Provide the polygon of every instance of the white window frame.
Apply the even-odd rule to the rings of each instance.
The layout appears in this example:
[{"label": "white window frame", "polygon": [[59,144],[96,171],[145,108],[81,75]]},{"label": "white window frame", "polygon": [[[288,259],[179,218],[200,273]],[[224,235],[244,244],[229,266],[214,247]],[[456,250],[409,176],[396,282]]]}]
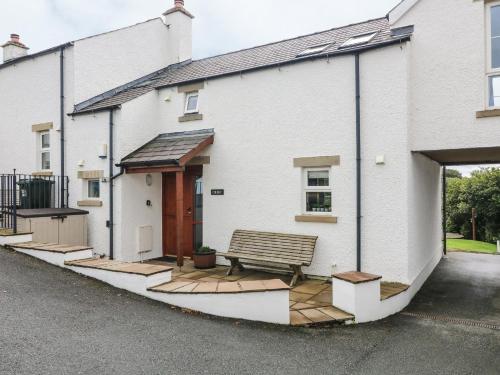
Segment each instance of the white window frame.
[{"label": "white window frame", "polygon": [[492,68],[492,38],[491,31],[492,27],[491,22],[491,9],[494,7],[500,6],[500,1],[499,1],[486,4],[486,23],[485,21],[486,29],[486,75],[485,92],[486,108],[492,109],[496,109],[500,108],[500,106],[490,105],[490,79],[497,76],[500,77],[500,68]]},{"label": "white window frame", "polygon": [[[199,113],[199,92],[197,91],[192,92],[186,93],[185,100],[184,114],[194,114]],[[196,96],[197,98],[196,104],[196,108],[192,110],[188,110],[189,98]]]},{"label": "white window frame", "polygon": [[[84,199],[89,200],[95,200],[100,201],[101,199],[101,180],[97,178],[93,178],[89,179],[85,179],[84,182]],[[89,195],[90,183],[92,182],[96,182],[97,180],[99,187],[99,197],[90,197]]]},{"label": "white window frame", "polygon": [[[331,216],[333,212],[333,197],[332,174],[332,167],[315,167],[313,168],[303,168],[303,178],[302,201],[302,210],[304,214],[309,215],[327,216]],[[320,192],[331,193],[332,204],[331,211],[327,212],[323,212],[307,211],[307,192]],[[329,186],[308,186],[308,172],[317,172],[320,171],[327,171],[329,178]]]},{"label": "white window frame", "polygon": [[[50,131],[43,131],[38,133],[39,141],[39,163],[41,171],[50,171],[52,166],[51,159],[51,147],[52,141]],[[44,153],[48,153],[49,157],[49,169],[43,168],[43,154],[46,154]],[[43,136],[45,136],[46,135],[50,136],[49,137],[49,147],[43,147]]]}]

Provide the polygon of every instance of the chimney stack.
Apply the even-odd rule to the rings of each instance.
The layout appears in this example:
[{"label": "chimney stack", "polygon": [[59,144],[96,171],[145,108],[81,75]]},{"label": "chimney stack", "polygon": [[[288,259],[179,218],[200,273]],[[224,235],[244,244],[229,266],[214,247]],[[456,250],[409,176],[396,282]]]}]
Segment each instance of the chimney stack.
[{"label": "chimney stack", "polygon": [[192,20],[194,16],[184,8],[184,0],[174,0],[174,7],[163,13],[164,19],[164,23],[167,25],[169,34],[168,42],[170,51],[168,52],[175,62],[182,62],[190,60],[192,57]]},{"label": "chimney stack", "polygon": [[10,40],[3,45],[2,44],[3,52],[3,62],[7,62],[27,55],[29,48],[23,44],[20,40],[20,36],[14,33],[10,35]]}]

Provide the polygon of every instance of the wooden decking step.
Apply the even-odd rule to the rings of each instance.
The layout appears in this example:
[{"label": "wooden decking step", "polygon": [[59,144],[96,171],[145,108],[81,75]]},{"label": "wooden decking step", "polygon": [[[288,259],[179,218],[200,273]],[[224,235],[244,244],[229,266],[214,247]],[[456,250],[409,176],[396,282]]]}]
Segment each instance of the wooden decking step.
[{"label": "wooden decking step", "polygon": [[402,293],[409,289],[410,286],[405,284],[392,282],[381,282],[381,301],[386,300]]},{"label": "wooden decking step", "polygon": [[156,286],[148,289],[150,291],[163,293],[182,294],[222,294],[243,293],[260,292],[286,290],[290,289],[288,285],[279,279],[266,280],[244,281],[229,282],[221,281],[201,281],[195,280],[183,279],[181,280],[175,280],[168,283]]},{"label": "wooden decking step", "polygon": [[168,266],[139,263],[122,262],[113,260],[105,259],[90,258],[88,259],[65,262],[66,266],[80,267],[103,270],[114,272],[133,274],[145,276],[150,276],[173,270],[173,268]]},{"label": "wooden decking step", "polygon": [[354,316],[336,308],[332,306],[327,307],[315,308],[310,308],[298,310],[290,310],[290,324],[293,326],[307,326],[323,324],[334,323],[342,323],[347,321],[354,320]]},{"label": "wooden decking step", "polygon": [[87,250],[92,250],[92,247],[84,246],[74,246],[61,244],[51,243],[28,242],[24,243],[14,244],[10,246],[15,248],[34,250],[39,251],[43,251],[55,253],[65,254]]}]

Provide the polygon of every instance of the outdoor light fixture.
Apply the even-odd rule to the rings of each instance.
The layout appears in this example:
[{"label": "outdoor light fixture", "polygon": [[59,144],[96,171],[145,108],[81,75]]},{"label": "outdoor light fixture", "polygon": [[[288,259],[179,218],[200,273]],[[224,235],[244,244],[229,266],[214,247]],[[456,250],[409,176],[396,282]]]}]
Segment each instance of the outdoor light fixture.
[{"label": "outdoor light fixture", "polygon": [[147,186],[151,186],[153,183],[153,178],[151,174],[147,174],[146,177],[146,182]]}]

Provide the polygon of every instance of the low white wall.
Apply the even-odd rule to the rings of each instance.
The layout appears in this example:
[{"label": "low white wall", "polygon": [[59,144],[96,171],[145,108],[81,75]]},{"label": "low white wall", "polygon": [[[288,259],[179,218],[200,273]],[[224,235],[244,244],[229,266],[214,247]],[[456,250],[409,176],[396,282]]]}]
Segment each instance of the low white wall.
[{"label": "low white wall", "polygon": [[32,241],[32,234],[23,234],[21,235],[1,236],[0,237],[0,246],[3,246],[13,244],[23,243]]},{"label": "low white wall", "polygon": [[84,259],[92,258],[93,254],[92,250],[85,250],[69,253],[60,253],[45,251],[28,249],[20,248],[14,246],[13,249],[18,252],[31,256],[57,266],[65,268],[65,262]]},{"label": "low white wall", "polygon": [[279,291],[253,292],[248,293],[214,294],[185,294],[148,292],[146,297],[176,306],[189,309],[208,314],[218,316],[237,319],[241,319],[286,325],[290,324],[289,299],[289,290],[281,290]]},{"label": "low white wall", "polygon": [[73,260],[90,258],[93,252],[89,250],[65,254],[36,250],[14,248],[15,251],[40,259],[47,262],[106,283],[121,289],[172,305],[212,315],[230,318],[289,325],[290,321],[289,312],[289,290],[224,294],[220,293],[208,294],[190,294],[163,293],[148,291],[148,288],[170,282],[172,278],[172,271],[167,271],[149,276],[140,275],[90,268],[64,265],[64,262]]},{"label": "low white wall", "polygon": [[123,289],[139,295],[147,296],[147,288],[160,285],[171,281],[171,271],[167,271],[150,276],[141,275],[103,270],[90,268],[70,266],[65,267],[77,273],[96,279],[111,285],[117,288]]}]

